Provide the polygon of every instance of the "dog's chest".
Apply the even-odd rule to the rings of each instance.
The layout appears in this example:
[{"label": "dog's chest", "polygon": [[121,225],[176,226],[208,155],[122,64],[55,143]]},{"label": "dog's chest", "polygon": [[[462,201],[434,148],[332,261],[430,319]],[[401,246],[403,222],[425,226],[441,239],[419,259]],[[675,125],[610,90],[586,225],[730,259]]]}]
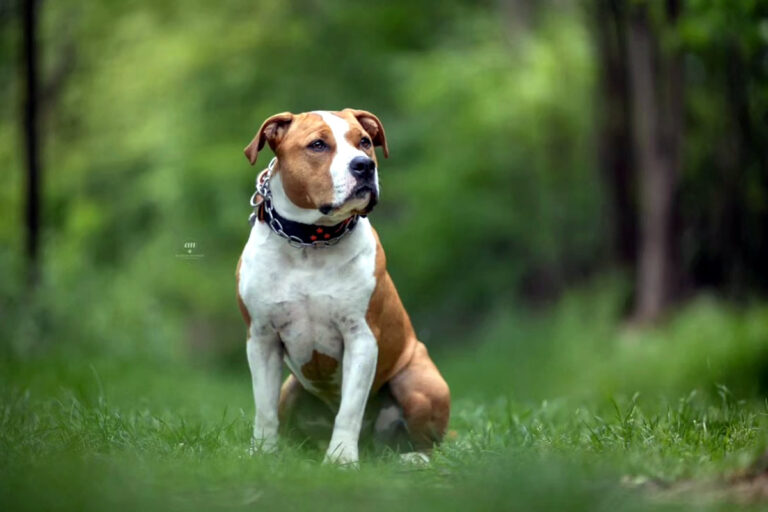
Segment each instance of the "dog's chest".
[{"label": "dog's chest", "polygon": [[265,309],[263,318],[279,336],[291,361],[300,364],[305,364],[316,351],[340,360],[343,349],[343,340],[356,323],[364,322],[370,291],[366,294],[367,283],[352,269],[347,275],[340,269],[327,268],[321,273],[309,271],[290,271],[269,282],[268,295],[264,297]]},{"label": "dog's chest", "polygon": [[365,317],[374,287],[375,241],[370,231],[370,225],[365,221],[345,240],[337,246],[319,249],[296,249],[270,233],[266,227],[257,225],[254,229],[244,252],[240,278],[240,294],[252,317],[252,333],[277,334],[285,348],[285,361],[307,389],[333,395],[341,381],[341,363],[345,339],[368,328]]}]

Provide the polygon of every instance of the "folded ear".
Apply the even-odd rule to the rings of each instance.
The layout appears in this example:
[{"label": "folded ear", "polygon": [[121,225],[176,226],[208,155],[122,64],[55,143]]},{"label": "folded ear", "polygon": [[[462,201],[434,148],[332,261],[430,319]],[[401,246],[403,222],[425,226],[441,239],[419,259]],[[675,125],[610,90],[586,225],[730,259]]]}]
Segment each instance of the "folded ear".
[{"label": "folded ear", "polygon": [[265,142],[269,143],[270,148],[274,151],[286,133],[293,119],[294,115],[289,112],[284,112],[270,117],[264,122],[251,142],[244,150],[245,155],[249,161],[251,165],[255,164],[259,152],[264,146]]},{"label": "folded ear", "polygon": [[378,117],[368,111],[352,109],[344,109],[350,112],[358,121],[364,129],[370,136],[374,146],[382,146],[384,157],[388,159],[389,153],[386,138],[383,126]]}]

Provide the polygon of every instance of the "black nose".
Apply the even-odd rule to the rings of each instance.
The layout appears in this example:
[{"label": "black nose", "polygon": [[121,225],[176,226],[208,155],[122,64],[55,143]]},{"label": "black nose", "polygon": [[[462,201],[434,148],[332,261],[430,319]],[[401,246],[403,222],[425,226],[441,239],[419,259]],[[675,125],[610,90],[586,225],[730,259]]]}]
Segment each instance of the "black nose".
[{"label": "black nose", "polygon": [[375,163],[371,158],[361,156],[353,158],[349,165],[349,169],[352,174],[359,179],[369,179],[373,177],[375,170]]}]

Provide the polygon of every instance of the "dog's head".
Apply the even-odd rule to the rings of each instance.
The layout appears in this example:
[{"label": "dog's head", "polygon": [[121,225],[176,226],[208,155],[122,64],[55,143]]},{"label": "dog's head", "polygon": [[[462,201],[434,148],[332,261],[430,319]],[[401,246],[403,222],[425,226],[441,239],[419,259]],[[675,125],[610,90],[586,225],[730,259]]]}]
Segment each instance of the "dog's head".
[{"label": "dog's head", "polygon": [[256,162],[259,152],[267,142],[279,160],[276,169],[278,192],[285,195],[291,206],[304,211],[310,210],[329,221],[340,221],[355,213],[364,214],[370,212],[378,201],[379,192],[378,169],[374,147],[382,146],[384,156],[388,158],[388,149],[383,126],[376,116],[364,110],[345,109],[339,112],[317,111],[299,114],[283,113],[272,116],[265,121],[252,141],[243,151],[252,165]]}]

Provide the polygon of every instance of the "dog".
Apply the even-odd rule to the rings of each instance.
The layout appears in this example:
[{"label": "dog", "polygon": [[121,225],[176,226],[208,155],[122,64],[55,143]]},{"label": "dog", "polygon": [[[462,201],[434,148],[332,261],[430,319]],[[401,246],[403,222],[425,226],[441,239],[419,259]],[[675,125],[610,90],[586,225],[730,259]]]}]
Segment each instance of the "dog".
[{"label": "dog", "polygon": [[[330,435],[324,462],[357,465],[361,430],[372,430],[373,440],[425,455],[444,437],[450,414],[450,389],[416,335],[386,268],[386,258],[377,234],[367,218],[379,199],[380,188],[375,147],[380,147],[385,158],[389,156],[385,131],[378,117],[364,110],[346,109],[339,111],[316,111],[298,114],[282,113],[268,117],[243,152],[252,166],[267,143],[276,156],[257,179],[257,189],[252,199],[252,230],[236,267],[237,301],[247,326],[247,357],[250,369],[256,410],[251,448],[257,452],[275,451],[279,433],[294,433],[314,439]],[[291,372],[281,387],[284,361]]]}]

